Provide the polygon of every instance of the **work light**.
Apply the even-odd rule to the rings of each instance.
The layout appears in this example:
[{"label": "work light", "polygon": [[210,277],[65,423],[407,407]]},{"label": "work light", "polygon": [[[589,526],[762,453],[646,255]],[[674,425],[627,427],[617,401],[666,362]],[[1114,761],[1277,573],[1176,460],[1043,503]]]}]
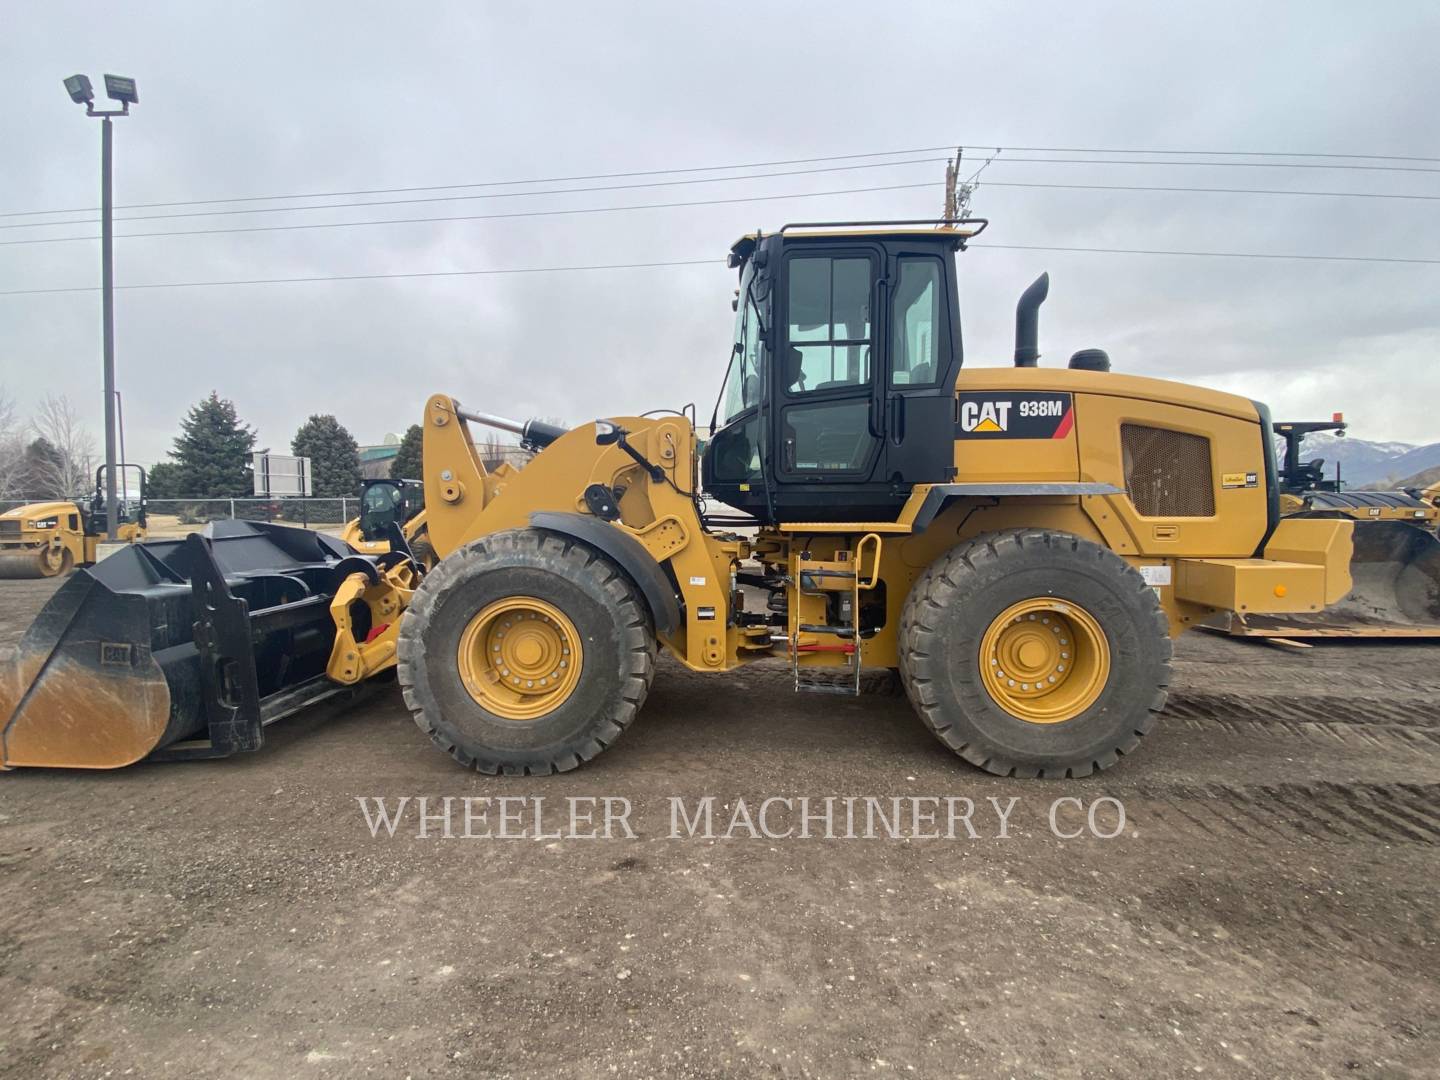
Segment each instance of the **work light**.
[{"label": "work light", "polygon": [[82,74],[77,74],[64,79],[64,85],[73,102],[80,104],[86,104],[93,100],[94,96],[91,82],[87,76]]},{"label": "work light", "polygon": [[103,76],[107,94],[110,99],[127,104],[138,104],[138,96],[135,79],[128,77],[124,77],[107,74]]}]

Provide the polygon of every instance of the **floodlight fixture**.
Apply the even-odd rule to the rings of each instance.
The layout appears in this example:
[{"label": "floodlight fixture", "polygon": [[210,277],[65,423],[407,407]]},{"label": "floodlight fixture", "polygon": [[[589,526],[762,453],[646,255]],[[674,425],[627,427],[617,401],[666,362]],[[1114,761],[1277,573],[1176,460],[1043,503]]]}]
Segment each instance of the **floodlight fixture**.
[{"label": "floodlight fixture", "polygon": [[127,105],[138,104],[138,95],[135,78],[105,74],[103,77],[106,89],[107,96],[111,99]]},{"label": "floodlight fixture", "polygon": [[87,104],[93,101],[94,95],[92,85],[87,75],[77,74],[64,79],[64,85],[72,101],[78,104]]}]

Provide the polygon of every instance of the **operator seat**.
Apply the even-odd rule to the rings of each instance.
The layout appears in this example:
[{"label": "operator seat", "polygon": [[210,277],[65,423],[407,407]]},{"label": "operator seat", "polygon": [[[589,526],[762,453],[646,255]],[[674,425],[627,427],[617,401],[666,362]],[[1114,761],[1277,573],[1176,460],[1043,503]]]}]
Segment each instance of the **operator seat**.
[{"label": "operator seat", "polygon": [[1325,459],[1317,458],[1300,464],[1299,472],[1301,481],[1307,484],[1317,484],[1323,482]]}]

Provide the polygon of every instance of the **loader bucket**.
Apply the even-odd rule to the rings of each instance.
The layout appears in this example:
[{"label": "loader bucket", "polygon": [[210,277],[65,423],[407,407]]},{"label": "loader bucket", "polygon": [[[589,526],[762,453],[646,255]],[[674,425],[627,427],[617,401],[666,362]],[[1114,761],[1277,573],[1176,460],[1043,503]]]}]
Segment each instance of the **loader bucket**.
[{"label": "loader bucket", "polygon": [[226,520],[181,540],[162,540],[130,545],[90,568],[80,570],[58,589],[23,637],[13,655],[0,661],[0,766],[116,768],[147,758],[216,757],[260,748],[265,724],[345,689],[324,677],[334,634],[328,602],[345,575],[374,565],[333,538],[299,528]]},{"label": "loader bucket", "polygon": [[1357,522],[1354,531],[1354,553],[1351,566],[1353,584],[1351,592],[1335,607],[1360,621],[1440,627],[1440,541],[1429,531],[1398,521]]},{"label": "loader bucket", "polygon": [[1230,632],[1239,636],[1293,638],[1440,638],[1440,539],[1427,530],[1399,521],[1356,521],[1353,533],[1353,553],[1350,568],[1353,587],[1339,602],[1315,614],[1231,617]]}]

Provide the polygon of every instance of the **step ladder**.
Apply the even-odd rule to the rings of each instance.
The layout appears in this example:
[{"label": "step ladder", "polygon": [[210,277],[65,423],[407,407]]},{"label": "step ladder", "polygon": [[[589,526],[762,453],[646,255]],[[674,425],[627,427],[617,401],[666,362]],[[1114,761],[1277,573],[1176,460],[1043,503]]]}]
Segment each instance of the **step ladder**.
[{"label": "step ladder", "polygon": [[[797,622],[790,636],[790,653],[795,692],[859,696],[863,663],[864,634],[859,623],[862,592],[875,588],[878,583],[882,541],[878,534],[870,533],[861,538],[853,552],[837,552],[834,560],[810,560],[802,556],[797,559],[794,580],[798,595],[826,597],[826,610],[830,609],[829,597],[837,593],[848,593],[848,604],[839,604],[843,619],[838,625]],[[844,666],[801,666],[801,655],[819,652],[841,653],[847,658]],[[870,572],[866,576],[863,567],[867,551],[871,553]],[[802,635],[808,638],[819,637],[834,640],[802,641]],[[837,682],[830,676],[837,671],[843,675]]]}]

